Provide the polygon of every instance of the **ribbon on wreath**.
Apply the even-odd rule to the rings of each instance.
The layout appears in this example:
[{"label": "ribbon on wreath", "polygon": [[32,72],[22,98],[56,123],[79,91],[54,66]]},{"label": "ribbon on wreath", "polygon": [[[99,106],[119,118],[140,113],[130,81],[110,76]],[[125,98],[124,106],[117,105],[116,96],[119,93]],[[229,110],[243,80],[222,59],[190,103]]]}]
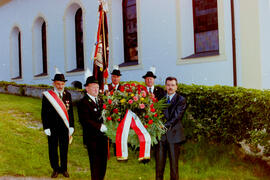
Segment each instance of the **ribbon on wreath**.
[{"label": "ribbon on wreath", "polygon": [[127,142],[128,140],[128,136],[130,128],[132,128],[138,136],[140,144],[139,161],[146,159],[150,159],[151,138],[150,134],[149,134],[139,118],[135,113],[130,110],[127,110],[127,111],[124,118],[119,125],[117,129],[116,136],[116,152],[117,160],[127,160],[128,158],[128,146]]}]

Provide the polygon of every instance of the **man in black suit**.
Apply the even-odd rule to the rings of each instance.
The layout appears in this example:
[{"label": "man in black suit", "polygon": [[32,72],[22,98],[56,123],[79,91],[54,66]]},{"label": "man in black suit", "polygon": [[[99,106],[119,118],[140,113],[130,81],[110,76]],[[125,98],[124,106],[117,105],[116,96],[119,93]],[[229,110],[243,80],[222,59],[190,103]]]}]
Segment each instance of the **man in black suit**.
[{"label": "man in black suit", "polygon": [[91,180],[103,180],[105,176],[107,164],[108,146],[108,140],[106,135],[103,133],[107,131],[106,126],[102,123],[104,122],[102,116],[101,117],[103,103],[102,99],[98,98],[99,86],[98,81],[93,77],[95,76],[91,76],[87,78],[85,85],[86,93],[84,97],[79,101],[78,106],[78,110],[79,120],[82,126],[83,130],[83,141],[85,146],[87,147],[90,164],[91,174]]},{"label": "man in black suit", "polygon": [[156,98],[159,100],[163,98],[164,96],[164,92],[163,88],[156,86],[154,86],[155,82],[155,79],[156,77],[152,71],[148,71],[143,77],[145,80],[145,82],[148,93],[151,93],[155,95],[155,99]]},{"label": "man in black suit", "polygon": [[[74,122],[72,100],[71,95],[68,91],[64,90],[65,82],[66,82],[65,78],[63,74],[56,74],[53,81],[54,90],[51,90],[43,92],[42,107],[41,115],[44,131],[48,137],[49,157],[51,166],[53,170],[51,177],[56,178],[60,172],[66,177],[70,177],[67,171],[67,159],[69,139],[74,131]],[[60,151],[60,160],[61,162],[59,167],[58,146]]]},{"label": "man in black suit", "polygon": [[104,86],[104,90],[105,92],[108,91],[116,90],[120,90],[121,86],[120,83],[121,75],[122,75],[120,71],[121,70],[115,69],[114,69],[111,74],[111,80],[112,82]]},{"label": "man in black suit", "polygon": [[163,180],[164,171],[166,162],[167,154],[169,154],[170,166],[170,180],[178,180],[179,178],[178,168],[178,164],[180,144],[185,140],[184,129],[181,121],[183,117],[186,107],[186,99],[182,96],[176,93],[177,87],[177,79],[174,77],[167,77],[165,83],[167,93],[167,97],[169,105],[169,107],[164,110],[164,114],[166,121],[164,125],[167,129],[167,131],[161,138],[157,145],[156,152],[156,180]]}]

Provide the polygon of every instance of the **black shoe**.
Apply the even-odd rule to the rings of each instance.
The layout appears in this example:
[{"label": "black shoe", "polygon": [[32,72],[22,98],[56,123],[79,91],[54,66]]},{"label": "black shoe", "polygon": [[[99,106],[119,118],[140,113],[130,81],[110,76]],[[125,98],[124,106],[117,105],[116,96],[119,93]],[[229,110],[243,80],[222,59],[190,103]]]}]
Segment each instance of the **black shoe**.
[{"label": "black shoe", "polygon": [[51,174],[51,178],[57,178],[58,174],[58,172],[57,171],[53,171],[52,176]]},{"label": "black shoe", "polygon": [[69,178],[69,173],[66,171],[65,171],[62,173],[64,177]]}]

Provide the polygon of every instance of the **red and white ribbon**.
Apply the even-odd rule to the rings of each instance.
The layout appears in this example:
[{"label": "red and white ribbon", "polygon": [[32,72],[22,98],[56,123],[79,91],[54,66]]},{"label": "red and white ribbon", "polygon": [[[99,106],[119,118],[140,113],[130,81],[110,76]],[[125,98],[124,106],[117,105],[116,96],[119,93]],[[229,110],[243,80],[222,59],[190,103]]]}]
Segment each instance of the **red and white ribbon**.
[{"label": "red and white ribbon", "polygon": [[124,160],[128,159],[128,146],[127,144],[130,127],[133,129],[138,136],[140,144],[139,160],[148,159],[150,159],[151,138],[151,137],[141,122],[139,118],[136,114],[129,110],[127,110],[127,111],[124,118],[119,125],[117,129],[116,136],[116,155],[118,160]]},{"label": "red and white ribbon", "polygon": [[43,92],[44,95],[49,101],[58,113],[63,120],[67,128],[69,128],[69,119],[67,110],[65,104],[63,102],[54,91],[50,90],[48,91]]}]

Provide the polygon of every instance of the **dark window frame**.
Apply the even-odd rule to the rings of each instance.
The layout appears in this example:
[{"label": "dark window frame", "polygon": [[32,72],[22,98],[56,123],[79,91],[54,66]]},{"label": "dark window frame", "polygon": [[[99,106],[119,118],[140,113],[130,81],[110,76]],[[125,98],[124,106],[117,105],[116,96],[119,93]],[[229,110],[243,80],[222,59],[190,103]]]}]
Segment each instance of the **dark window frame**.
[{"label": "dark window frame", "polygon": [[72,72],[83,71],[84,69],[84,50],[83,33],[83,16],[82,9],[80,8],[76,11],[75,16],[75,28],[76,52],[76,69],[75,69],[69,72]]},{"label": "dark window frame", "polygon": [[[207,56],[218,55],[219,53],[219,47],[218,45],[218,50],[212,50],[200,52],[197,51],[197,46],[196,48],[197,42],[196,37],[196,33],[203,32],[207,32],[207,31],[216,29],[216,30],[220,29],[218,27],[218,7],[217,0],[216,1],[216,20],[215,24],[208,27],[207,26],[203,27],[198,27],[198,23],[196,22],[200,21],[197,19],[196,12],[195,13],[196,8],[195,1],[197,0],[192,0],[193,16],[193,22],[194,28],[193,26],[194,32],[194,54],[190,56],[183,58],[183,59],[195,57],[202,57]],[[208,0],[204,0],[206,1]],[[214,14],[213,12],[212,14]],[[209,15],[208,13],[207,15]]]},{"label": "dark window frame", "polygon": [[[134,19],[128,19],[128,8],[135,6],[135,10],[137,8],[136,1],[134,2],[136,3],[128,6],[128,4],[129,0],[123,0],[122,4],[123,16],[123,25],[124,45],[124,63],[120,64],[119,66],[121,67],[126,66],[137,65],[138,63],[138,42],[137,25],[137,11]],[[134,35],[132,36],[136,36],[135,45],[136,46],[131,46],[129,42],[128,41],[128,36],[131,36],[132,33],[128,33],[127,25],[129,24],[129,21],[136,21],[136,32],[132,34]],[[132,60],[132,59],[129,52],[129,48],[136,48],[137,58],[134,60]]]}]

